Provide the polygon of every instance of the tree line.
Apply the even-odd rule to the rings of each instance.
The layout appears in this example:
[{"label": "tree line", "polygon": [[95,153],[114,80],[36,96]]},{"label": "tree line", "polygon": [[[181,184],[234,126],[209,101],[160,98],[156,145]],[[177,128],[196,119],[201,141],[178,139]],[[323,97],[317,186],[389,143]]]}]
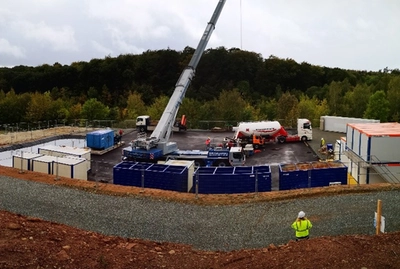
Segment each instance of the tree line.
[{"label": "tree line", "polygon": [[[396,69],[390,71],[386,69],[376,72],[361,70],[347,70],[317,66],[304,62],[298,63],[292,59],[283,59],[273,56],[265,59],[259,54],[234,48],[230,49],[220,48],[206,50],[196,70],[196,75],[189,88],[179,111],[179,115],[186,114],[191,128],[196,128],[204,121],[224,121],[233,124],[239,121],[280,119],[286,127],[294,124],[294,120],[299,117],[309,118],[318,126],[320,115],[330,115],[378,119],[382,121],[398,121],[400,108],[400,71]],[[114,58],[94,59],[88,62],[75,62],[70,65],[61,65],[57,63],[51,66],[46,64],[37,67],[21,66],[10,68],[0,68],[0,124],[23,122],[31,122],[57,119],[66,121],[82,118],[90,120],[108,119],[118,121],[135,118],[139,115],[147,114],[155,118],[160,117],[175,87],[176,82],[192,56],[194,49],[187,46],[183,51],[165,50],[147,51],[139,55],[126,54]]]}]

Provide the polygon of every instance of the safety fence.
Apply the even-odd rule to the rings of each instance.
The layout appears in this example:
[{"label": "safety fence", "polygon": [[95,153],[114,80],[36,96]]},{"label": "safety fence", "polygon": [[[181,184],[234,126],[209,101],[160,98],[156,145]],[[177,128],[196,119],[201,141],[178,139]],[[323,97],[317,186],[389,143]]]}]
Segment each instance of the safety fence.
[{"label": "safety fence", "polygon": [[18,143],[23,143],[29,141],[35,141],[40,140],[47,137],[52,137],[60,135],[65,135],[82,134],[89,131],[94,130],[94,128],[86,128],[74,126],[57,126],[59,127],[54,127],[43,129],[31,129],[28,131],[23,131],[20,128],[18,132],[7,132],[0,134],[0,146],[5,145],[12,145]]},{"label": "safety fence", "polygon": [[55,119],[53,120],[38,121],[32,122],[27,122],[9,123],[0,125],[0,132],[5,133],[21,132],[25,132],[52,128],[69,126],[70,127],[93,128],[107,128],[107,127],[111,128],[119,124],[114,120],[103,120],[73,119],[69,120],[61,119]]}]

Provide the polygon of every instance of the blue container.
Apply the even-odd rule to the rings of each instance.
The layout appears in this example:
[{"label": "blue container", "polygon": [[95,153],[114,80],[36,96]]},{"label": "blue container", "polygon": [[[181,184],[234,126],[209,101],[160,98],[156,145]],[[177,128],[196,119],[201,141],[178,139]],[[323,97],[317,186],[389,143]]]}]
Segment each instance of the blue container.
[{"label": "blue container", "polygon": [[309,179],[309,171],[307,170],[301,170],[294,164],[281,164],[279,167],[279,190],[289,190],[303,188],[307,188],[309,184],[308,185]]},{"label": "blue container", "polygon": [[216,171],[215,169],[215,174],[233,174],[234,170],[234,167],[217,167]]},{"label": "blue container", "polygon": [[271,171],[270,166],[265,165],[263,166],[255,166],[251,167],[253,168],[253,173],[271,173]]},{"label": "blue container", "polygon": [[252,174],[253,172],[253,167],[240,166],[236,166],[238,167],[235,167],[234,173],[237,174]]},{"label": "blue container", "polygon": [[217,168],[215,167],[199,167],[196,171],[196,173],[203,174],[214,174]]},{"label": "blue container", "polygon": [[129,162],[122,162],[113,167],[113,183],[120,185],[141,187],[175,191],[182,192],[187,192],[188,184],[188,169],[184,166],[173,166],[149,163]]},{"label": "blue container", "polygon": [[112,130],[98,130],[86,134],[86,142],[88,147],[96,150],[100,150],[107,149],[113,146],[114,144],[114,131]]},{"label": "blue container", "polygon": [[335,162],[329,162],[328,165],[332,168],[332,172],[333,170],[335,176],[333,179],[334,181],[329,182],[329,185],[334,182],[336,182],[334,183],[340,182],[341,185],[345,185],[348,184],[348,168],[342,162],[338,161],[333,161]]},{"label": "blue container", "polygon": [[137,164],[134,162],[123,162],[119,163],[113,167],[113,183],[115,184],[129,186],[141,186],[141,181],[140,170],[139,172],[136,170],[132,169]]},{"label": "blue container", "polygon": [[187,192],[188,184],[188,169],[185,167],[181,167],[181,169],[176,169],[176,167],[169,169],[170,165],[163,165],[155,164],[145,170],[144,180],[144,188],[152,188],[182,192]]},{"label": "blue container", "polygon": [[327,186],[329,185],[329,181],[331,181],[332,173],[331,169],[328,164],[327,162],[312,162],[311,177],[311,187],[318,187]]},{"label": "blue container", "polygon": [[347,167],[343,163],[339,162],[328,162],[324,163],[318,162],[313,162],[313,168],[311,171],[311,187],[319,187],[328,186],[333,183],[337,184],[336,183],[340,182],[340,184],[345,185],[347,184]]},{"label": "blue container", "polygon": [[199,181],[198,192],[204,194],[226,194],[245,193],[249,193],[257,191],[262,192],[271,191],[271,174],[269,166],[258,167],[257,176],[253,167],[219,167],[210,169],[202,168],[197,169],[194,178],[195,183],[197,177]]}]

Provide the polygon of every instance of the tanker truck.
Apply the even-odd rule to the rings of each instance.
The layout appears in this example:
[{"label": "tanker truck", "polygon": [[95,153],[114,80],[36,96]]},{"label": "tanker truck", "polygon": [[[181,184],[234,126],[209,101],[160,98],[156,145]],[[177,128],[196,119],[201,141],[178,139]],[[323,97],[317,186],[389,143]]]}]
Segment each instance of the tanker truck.
[{"label": "tanker truck", "polygon": [[232,127],[235,132],[233,139],[243,146],[247,144],[253,144],[253,147],[256,149],[262,146],[267,143],[272,142],[276,142],[283,143],[287,142],[304,141],[308,141],[312,140],[312,131],[311,122],[307,119],[297,119],[297,129],[290,129],[286,130],[278,121],[268,121],[246,122],[242,122],[236,127]]}]

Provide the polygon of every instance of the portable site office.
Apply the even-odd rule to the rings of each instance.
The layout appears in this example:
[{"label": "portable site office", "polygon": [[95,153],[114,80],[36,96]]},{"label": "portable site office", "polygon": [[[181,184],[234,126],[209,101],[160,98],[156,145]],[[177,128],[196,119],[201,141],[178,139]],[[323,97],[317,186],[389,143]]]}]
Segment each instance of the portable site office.
[{"label": "portable site office", "polygon": [[394,183],[400,183],[400,153],[397,146],[400,145],[400,123],[371,123],[369,124],[347,124],[346,141],[346,149],[345,153],[350,161],[349,169],[352,175],[359,183],[364,184],[385,182]]},{"label": "portable site office", "polygon": [[55,156],[43,155],[32,160],[32,171],[63,177],[78,179],[87,180],[86,159],[82,158],[68,157],[59,157]]},{"label": "portable site office", "polygon": [[43,154],[33,153],[29,152],[25,152],[21,151],[21,152],[16,154],[12,156],[12,167],[15,168],[22,170],[32,170],[32,167],[33,159],[43,156]]},{"label": "portable site office", "polygon": [[48,145],[46,146],[42,146],[38,148],[38,153],[41,154],[52,156],[60,157],[64,157],[68,156],[76,158],[83,158],[87,160],[86,164],[87,166],[87,170],[88,172],[91,168],[91,149],[89,148],[79,148],[75,147],[65,146]]}]

